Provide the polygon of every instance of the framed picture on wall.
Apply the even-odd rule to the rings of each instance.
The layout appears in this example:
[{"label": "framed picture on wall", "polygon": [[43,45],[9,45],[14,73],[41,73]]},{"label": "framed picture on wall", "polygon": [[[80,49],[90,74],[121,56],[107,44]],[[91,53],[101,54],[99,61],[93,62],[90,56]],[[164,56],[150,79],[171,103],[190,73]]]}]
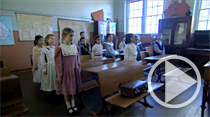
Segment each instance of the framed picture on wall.
[{"label": "framed picture on wall", "polygon": [[53,34],[52,25],[52,16],[38,15],[22,13],[16,13],[17,22],[18,26],[19,37],[20,41],[34,41],[34,39],[36,35],[40,35],[44,37],[48,34]]},{"label": "framed picture on wall", "polygon": [[13,31],[11,21],[11,16],[5,15],[1,15],[0,13],[0,31],[1,29],[0,34],[0,45],[12,45],[16,44],[14,42]]}]

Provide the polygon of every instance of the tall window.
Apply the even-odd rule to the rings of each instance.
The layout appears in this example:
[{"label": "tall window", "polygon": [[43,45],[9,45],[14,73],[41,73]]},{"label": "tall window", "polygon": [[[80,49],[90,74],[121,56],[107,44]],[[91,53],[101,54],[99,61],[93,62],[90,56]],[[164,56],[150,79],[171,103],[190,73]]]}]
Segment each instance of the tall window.
[{"label": "tall window", "polygon": [[131,33],[135,33],[139,34],[144,33],[158,33],[158,29],[159,19],[162,19],[163,10],[163,6],[164,0],[137,0],[133,1],[130,1],[129,4],[129,11],[128,32]]},{"label": "tall window", "polygon": [[210,0],[201,0],[200,11],[198,25],[198,30],[210,30]]}]

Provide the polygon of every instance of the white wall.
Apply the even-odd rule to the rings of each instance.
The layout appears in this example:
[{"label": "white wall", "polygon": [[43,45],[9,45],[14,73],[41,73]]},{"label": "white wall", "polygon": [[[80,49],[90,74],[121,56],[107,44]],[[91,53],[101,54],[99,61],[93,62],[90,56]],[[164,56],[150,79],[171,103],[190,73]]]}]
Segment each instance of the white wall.
[{"label": "white wall", "polygon": [[[53,31],[58,31],[57,22],[57,18],[62,18],[80,20],[91,21],[91,13],[102,9],[104,10],[104,17],[105,19],[109,17],[110,18],[114,20],[114,0],[1,0],[1,14],[7,15],[11,15],[12,17],[12,22],[13,30],[18,30],[15,13],[16,12],[26,13],[35,14],[49,15],[53,16]],[[90,31],[93,32],[93,25],[90,26]]]}]

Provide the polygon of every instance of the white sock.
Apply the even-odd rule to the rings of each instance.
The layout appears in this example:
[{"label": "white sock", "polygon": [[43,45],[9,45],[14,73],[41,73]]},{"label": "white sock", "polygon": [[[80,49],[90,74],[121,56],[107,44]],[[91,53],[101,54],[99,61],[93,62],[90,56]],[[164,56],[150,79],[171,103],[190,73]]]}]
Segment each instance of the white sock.
[{"label": "white sock", "polygon": [[71,108],[71,106],[69,102],[70,101],[66,102],[65,101],[67,108],[67,109]]},{"label": "white sock", "polygon": [[74,110],[70,109],[71,107],[70,103],[68,102],[70,101],[66,102],[65,101],[67,108],[68,110],[69,108],[69,113],[72,113],[73,111]]},{"label": "white sock", "polygon": [[72,99],[71,102],[72,102],[72,106],[74,110],[75,111],[79,110],[75,107],[75,99]]}]

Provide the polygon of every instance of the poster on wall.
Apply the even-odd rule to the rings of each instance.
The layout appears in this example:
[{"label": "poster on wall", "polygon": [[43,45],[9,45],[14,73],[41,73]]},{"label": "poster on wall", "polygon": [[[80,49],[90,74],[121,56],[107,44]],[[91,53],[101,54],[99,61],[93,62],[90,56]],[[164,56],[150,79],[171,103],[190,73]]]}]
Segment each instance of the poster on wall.
[{"label": "poster on wall", "polygon": [[13,32],[11,21],[11,16],[1,15],[0,16],[0,45],[12,45],[16,44],[14,43]]},{"label": "poster on wall", "polygon": [[62,30],[67,27],[71,28],[73,29],[75,33],[75,37],[74,38],[73,43],[78,44],[78,42],[80,39],[80,32],[84,31],[85,33],[85,38],[89,40],[87,41],[91,41],[88,39],[90,39],[89,28],[89,22],[87,21],[80,21],[74,20],[62,19],[58,19],[59,30],[60,34],[60,41],[59,41],[61,44],[62,34]]},{"label": "poster on wall", "polygon": [[52,25],[52,17],[50,16],[36,15],[20,13],[16,13],[18,28],[19,35],[20,41],[33,41],[36,35],[40,35],[44,37],[48,34],[53,34]]}]

